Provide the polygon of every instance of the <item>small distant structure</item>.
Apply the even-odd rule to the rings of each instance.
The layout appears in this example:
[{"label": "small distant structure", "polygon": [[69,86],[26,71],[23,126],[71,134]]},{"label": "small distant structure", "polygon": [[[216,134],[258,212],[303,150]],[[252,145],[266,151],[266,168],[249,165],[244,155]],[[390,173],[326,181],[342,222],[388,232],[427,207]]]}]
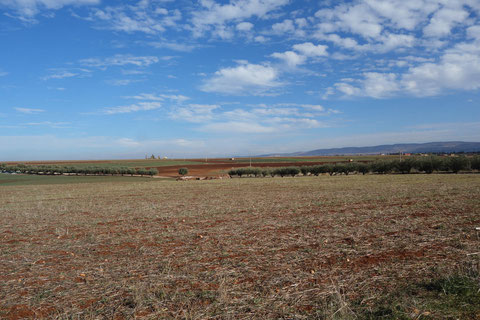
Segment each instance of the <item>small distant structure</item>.
[{"label": "small distant structure", "polygon": [[409,153],[405,153],[402,155],[406,156],[410,156],[413,154]]},{"label": "small distant structure", "polygon": [[166,156],[164,156],[163,159],[166,160],[169,158]]},{"label": "small distant structure", "polygon": [[233,161],[236,159],[233,157],[232,157],[228,160]]},{"label": "small distant structure", "polygon": [[349,159],[349,162],[353,162],[353,159]]}]

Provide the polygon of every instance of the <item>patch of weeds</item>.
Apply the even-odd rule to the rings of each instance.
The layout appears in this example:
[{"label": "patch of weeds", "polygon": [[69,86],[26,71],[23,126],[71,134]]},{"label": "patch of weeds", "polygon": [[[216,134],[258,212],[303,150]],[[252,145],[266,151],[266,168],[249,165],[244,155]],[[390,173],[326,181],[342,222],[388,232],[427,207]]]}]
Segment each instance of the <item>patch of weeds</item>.
[{"label": "patch of weeds", "polygon": [[52,293],[52,291],[50,290],[43,290],[41,291],[35,295],[34,299],[35,301],[39,301],[44,300],[50,297]]},{"label": "patch of weeds", "polygon": [[389,301],[383,300],[377,305],[372,308],[373,309],[366,310],[360,313],[358,318],[367,320],[386,319],[384,320],[391,319],[395,319],[404,320],[411,319],[405,311],[403,306],[397,304],[393,301]]},{"label": "patch of weeds", "polygon": [[480,287],[478,282],[471,278],[465,276],[455,275],[450,277],[437,279],[431,281],[423,284],[423,286],[428,293],[429,300],[427,302],[428,309],[444,311],[448,315],[461,315],[467,318],[471,316],[478,315],[480,314]]},{"label": "patch of weeds", "polygon": [[448,277],[440,277],[427,281],[422,281],[405,286],[394,292],[390,293],[375,301],[373,305],[366,307],[357,302],[353,303],[353,309],[359,319],[409,319],[420,316],[427,319],[429,318],[436,319],[440,318],[445,319],[453,318],[457,319],[476,319],[480,314],[480,287],[477,278],[456,274]]},{"label": "patch of weeds", "polygon": [[216,291],[208,290],[204,290],[200,291],[197,291],[195,295],[196,298],[202,300],[213,302],[217,300],[218,294]]}]

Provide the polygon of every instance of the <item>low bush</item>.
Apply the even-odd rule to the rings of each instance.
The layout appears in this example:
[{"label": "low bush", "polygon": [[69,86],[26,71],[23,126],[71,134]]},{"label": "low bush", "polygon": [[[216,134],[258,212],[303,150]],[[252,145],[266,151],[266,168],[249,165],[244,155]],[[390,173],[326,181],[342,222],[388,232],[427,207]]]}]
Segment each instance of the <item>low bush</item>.
[{"label": "low bush", "polygon": [[362,173],[362,175],[366,175],[365,174],[370,172],[370,166],[368,164],[364,163],[358,163],[357,165],[357,169],[359,173]]},{"label": "low bush", "polygon": [[470,165],[472,170],[480,170],[480,156],[474,156],[474,157],[470,159]]},{"label": "low bush", "polygon": [[457,173],[460,171],[469,169],[470,165],[469,159],[464,156],[459,156],[461,157],[451,157],[445,164],[448,171],[453,171],[451,172]]},{"label": "low bush", "polygon": [[416,163],[415,159],[411,158],[408,158],[403,160],[394,162],[394,168],[399,172],[403,174],[407,174],[411,172],[412,169],[416,167]]},{"label": "low bush", "polygon": [[297,175],[301,172],[299,167],[279,167],[281,168],[277,168],[273,169],[274,176],[275,175],[280,175],[281,177],[288,176],[290,176],[289,175],[293,177]]},{"label": "low bush", "polygon": [[376,161],[371,164],[371,171],[375,173],[382,174],[390,173],[393,170],[394,166],[393,162],[389,161]]},{"label": "low bush", "polygon": [[178,171],[179,174],[183,176],[187,175],[189,171],[188,168],[180,168]]}]

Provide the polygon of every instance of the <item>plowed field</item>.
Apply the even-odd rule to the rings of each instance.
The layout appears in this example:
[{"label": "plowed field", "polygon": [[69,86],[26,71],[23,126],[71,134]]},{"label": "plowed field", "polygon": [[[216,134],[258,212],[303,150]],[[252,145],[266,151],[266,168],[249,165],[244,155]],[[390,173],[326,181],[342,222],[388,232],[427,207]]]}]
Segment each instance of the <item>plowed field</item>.
[{"label": "plowed field", "polygon": [[480,174],[444,175],[385,175],[244,179],[178,182],[153,179],[97,183],[7,186],[0,188],[0,319],[44,318],[49,319],[396,319],[478,319],[480,304],[479,288],[463,279],[478,279],[480,236],[474,228],[480,227]]}]

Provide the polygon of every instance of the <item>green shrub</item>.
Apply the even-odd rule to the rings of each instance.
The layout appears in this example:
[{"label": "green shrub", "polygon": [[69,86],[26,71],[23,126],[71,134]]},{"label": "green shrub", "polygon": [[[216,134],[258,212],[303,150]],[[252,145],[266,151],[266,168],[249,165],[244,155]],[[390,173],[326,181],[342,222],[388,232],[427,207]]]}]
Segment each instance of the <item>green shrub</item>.
[{"label": "green shrub", "polygon": [[300,167],[300,169],[301,173],[305,176],[309,174],[310,172],[311,174],[311,167],[309,166],[304,166]]},{"label": "green shrub", "polygon": [[371,168],[372,172],[378,173],[381,174],[385,174],[391,172],[393,169],[393,162],[389,161],[377,161],[372,163]]},{"label": "green shrub", "polygon": [[273,171],[275,175],[279,175],[282,177],[287,176],[289,175],[293,177],[299,174],[300,172],[300,168],[298,167],[281,167],[279,168],[275,168]]},{"label": "green shrub", "polygon": [[435,156],[432,156],[428,157],[423,157],[415,162],[415,164],[414,168],[418,170],[418,171],[422,171],[426,173],[431,173],[435,171],[448,170],[444,167],[447,162],[447,161]]},{"label": "green shrub", "polygon": [[416,166],[416,162],[415,159],[409,158],[408,158],[401,161],[396,161],[395,164],[395,169],[402,173],[402,174],[406,174],[410,173],[412,169]]},{"label": "green shrub", "polygon": [[179,174],[183,176],[187,175],[189,171],[188,168],[180,168],[178,171]]},{"label": "green shrub", "polygon": [[[139,175],[146,175],[148,174],[148,170],[147,170],[144,168],[138,168],[137,170],[136,168],[136,173]],[[112,174],[113,176],[113,173]]]},{"label": "green shrub", "polygon": [[325,173],[329,173],[327,174],[332,175],[335,173],[335,166],[332,164],[325,164],[327,165],[322,165],[322,166],[325,171]]},{"label": "green shrub", "polygon": [[268,176],[272,174],[272,170],[269,168],[262,168],[261,171],[261,175],[264,177]]},{"label": "green shrub", "polygon": [[470,163],[472,171],[473,170],[480,170],[480,156],[474,156],[474,157],[470,159]]},{"label": "green shrub", "polygon": [[464,156],[459,156],[461,157],[451,157],[446,164],[449,171],[451,171],[455,173],[457,173],[460,171],[469,169],[470,163],[468,159]]},{"label": "green shrub", "polygon": [[357,166],[357,171],[363,175],[365,175],[365,174],[370,172],[370,166],[368,164],[364,163],[358,163]]},{"label": "green shrub", "polygon": [[347,169],[345,164],[341,163],[336,163],[333,167],[333,172],[339,174],[346,173],[348,175]]}]

